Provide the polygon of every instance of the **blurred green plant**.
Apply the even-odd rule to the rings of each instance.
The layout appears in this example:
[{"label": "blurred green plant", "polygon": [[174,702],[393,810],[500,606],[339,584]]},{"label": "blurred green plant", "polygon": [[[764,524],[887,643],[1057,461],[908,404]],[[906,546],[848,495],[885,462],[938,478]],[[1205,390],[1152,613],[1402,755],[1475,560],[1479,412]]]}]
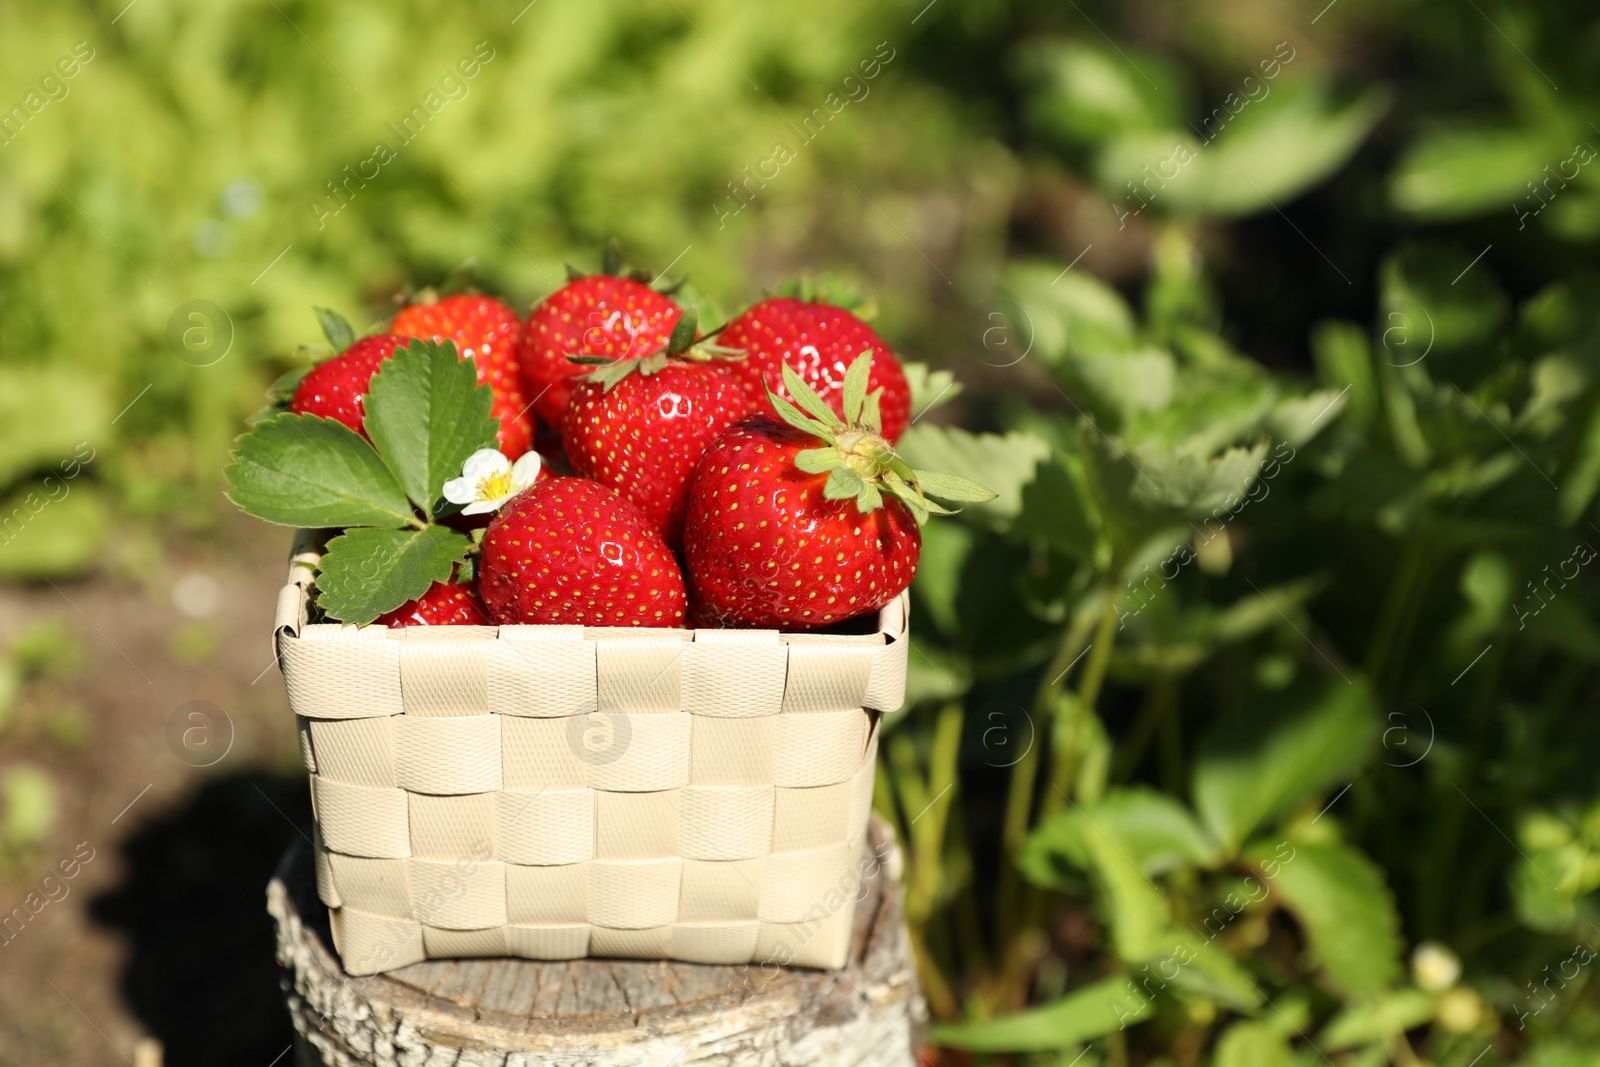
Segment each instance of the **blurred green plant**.
[{"label": "blurred green plant", "polygon": [[[81,68],[19,128],[0,135],[0,579],[55,576],[91,567],[128,521],[206,532],[219,514],[220,469],[240,422],[277,374],[303,365],[312,304],[364,310],[363,327],[392,308],[391,295],[476,259],[479,278],[524,306],[616,236],[731,309],[797,267],[844,269],[877,290],[879,327],[933,369],[916,369],[915,464],[966,474],[1001,492],[957,521],[928,526],[914,600],[910,708],[884,737],[878,810],[897,824],[907,853],[906,913],[943,1061],[1155,1066],[1591,1063],[1600,1017],[1600,20],[1578,4],[83,5],[0,10],[0,101],[23,101],[62,55]],[[140,526],[111,543],[116,574],[154,569],[161,541]],[[412,137],[390,128],[435,89],[447,100]],[[29,675],[18,652],[0,663],[0,696]],[[177,657],[200,660],[204,643],[180,634]]]}]

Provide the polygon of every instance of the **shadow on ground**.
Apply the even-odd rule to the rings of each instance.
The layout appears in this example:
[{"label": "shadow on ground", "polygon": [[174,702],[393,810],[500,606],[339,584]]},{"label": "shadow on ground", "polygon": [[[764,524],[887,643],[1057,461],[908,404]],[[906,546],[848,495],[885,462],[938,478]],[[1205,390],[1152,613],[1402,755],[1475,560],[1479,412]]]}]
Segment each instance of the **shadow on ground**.
[{"label": "shadow on ground", "polygon": [[272,924],[265,910],[265,888],[287,846],[312,824],[305,777],[275,778],[260,774],[236,774],[212,780],[177,809],[145,827],[122,847],[127,874],[121,885],[96,898],[90,907],[94,920],[128,937],[132,952],[119,988],[133,1011],[166,1048],[165,1067],[266,1067],[292,1043],[292,1030],[279,993]]}]

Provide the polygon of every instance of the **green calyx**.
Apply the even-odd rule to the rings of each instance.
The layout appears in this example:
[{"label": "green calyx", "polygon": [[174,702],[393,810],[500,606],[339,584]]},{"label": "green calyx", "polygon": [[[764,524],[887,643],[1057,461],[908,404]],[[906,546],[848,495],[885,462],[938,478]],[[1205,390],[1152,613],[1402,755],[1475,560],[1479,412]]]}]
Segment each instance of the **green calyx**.
[{"label": "green calyx", "polygon": [[994,499],[997,494],[973,480],[956,475],[913,469],[900,458],[882,432],[880,405],[882,389],[867,392],[872,356],[870,351],[862,353],[846,371],[843,419],[786,364],[782,370],[784,386],[793,402],[767,388],[767,395],[775,411],[789,425],[822,439],[824,445],[799,452],[795,458],[795,467],[808,473],[828,474],[822,495],[833,500],[852,499],[864,514],[883,506],[885,493],[902,502],[921,526],[931,514],[947,515],[956,513],[929,497],[956,503],[979,503]]},{"label": "green calyx", "polygon": [[612,237],[602,252],[600,271],[590,273],[580,270],[569,263],[564,264],[567,282],[573,282],[589,276],[601,275],[627,278],[649,286],[664,295],[670,296],[683,286],[683,281],[663,285],[661,276],[643,268],[631,267],[625,262],[617,238]]},{"label": "green calyx", "polygon": [[849,311],[862,321],[869,321],[877,316],[876,299],[854,282],[836,275],[826,274],[815,276],[808,273],[789,278],[778,286],[774,295],[794,298],[807,303],[825,304]]},{"label": "green calyx", "polygon": [[664,348],[643,357],[617,359],[595,356],[568,355],[569,361],[599,368],[582,379],[600,384],[604,392],[608,392],[630,374],[637,373],[643,376],[650,376],[673,364],[705,364],[715,361],[732,361],[745,358],[745,351],[714,344],[711,339],[721,328],[704,337],[698,337],[698,309],[692,304],[678,320]]},{"label": "green calyx", "polygon": [[395,294],[394,301],[397,308],[403,308],[408,306],[433,304],[445,297],[467,293],[475,293],[479,291],[475,286],[476,258],[469,256],[449,272],[441,281],[418,286],[408,285]]}]

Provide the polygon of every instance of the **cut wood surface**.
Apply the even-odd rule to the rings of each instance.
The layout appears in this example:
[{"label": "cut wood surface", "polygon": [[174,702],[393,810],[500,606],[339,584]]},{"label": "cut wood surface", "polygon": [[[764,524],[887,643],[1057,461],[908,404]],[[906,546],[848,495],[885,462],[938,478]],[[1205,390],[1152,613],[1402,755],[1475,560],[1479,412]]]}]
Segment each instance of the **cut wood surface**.
[{"label": "cut wood surface", "polygon": [[346,976],[332,950],[326,909],[316,897],[312,859],[304,843],[290,849],[268,889],[268,908],[276,922],[286,1002],[299,1036],[298,1064],[481,1067],[730,1065],[902,1067],[913,1063],[925,1017],[900,910],[898,889],[883,869],[899,862],[886,830],[874,821],[867,845],[887,860],[863,886],[850,962],[838,972],[759,965],[718,966],[659,961],[590,959],[546,962],[517,959],[429,960],[379,976]]}]

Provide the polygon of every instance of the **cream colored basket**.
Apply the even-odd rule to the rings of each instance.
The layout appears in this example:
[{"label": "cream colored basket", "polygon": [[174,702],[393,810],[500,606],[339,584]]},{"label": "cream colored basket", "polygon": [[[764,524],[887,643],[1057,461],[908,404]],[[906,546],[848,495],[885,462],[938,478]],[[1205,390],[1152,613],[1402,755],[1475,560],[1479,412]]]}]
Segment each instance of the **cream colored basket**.
[{"label": "cream colored basket", "polygon": [[306,623],[315,551],[296,555],[276,610],[276,643],[313,791],[318,896],[330,907],[335,946],[353,976],[388,971],[428,958],[511,956],[539,959],[615,956],[726,964],[756,961],[829,968],[844,965],[857,897],[877,860],[863,854],[880,716],[902,703],[907,653],[907,597],[882,609],[876,633],[858,636],[781,634],[777,631],[633,629],[542,626],[380,628]]}]

